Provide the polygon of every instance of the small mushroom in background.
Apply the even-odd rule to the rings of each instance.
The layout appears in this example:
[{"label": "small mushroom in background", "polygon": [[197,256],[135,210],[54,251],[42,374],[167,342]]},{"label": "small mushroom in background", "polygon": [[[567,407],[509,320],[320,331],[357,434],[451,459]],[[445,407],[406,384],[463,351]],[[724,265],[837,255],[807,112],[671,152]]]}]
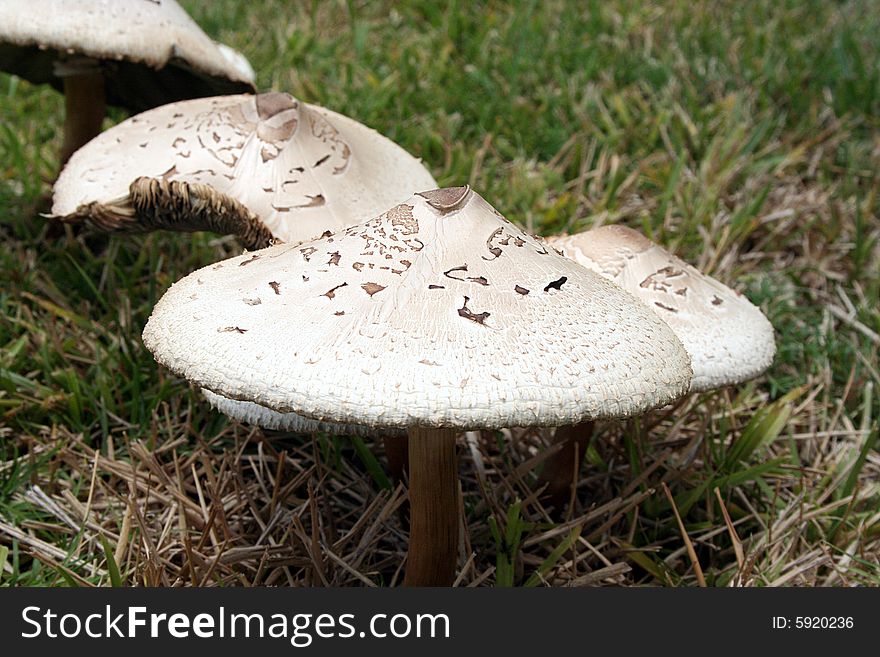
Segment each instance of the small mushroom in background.
[{"label": "small mushroom in background", "polygon": [[254,91],[253,71],[245,58],[237,52],[210,39],[175,0],[4,0],[0,5],[0,68],[37,84],[47,83],[64,92],[66,100],[65,136],[60,157],[62,166],[76,150],[100,132],[105,113],[105,103],[138,112],[180,99]]},{"label": "small mushroom in background", "polygon": [[157,304],[143,332],[144,343],[162,365],[196,384],[228,399],[248,401],[278,413],[294,413],[318,421],[408,432],[411,527],[405,579],[406,585],[450,585],[457,562],[459,522],[456,438],[460,431],[518,426],[564,426],[592,419],[633,415],[670,402],[688,390],[691,374],[688,356],[670,328],[629,294],[552,250],[505,219],[482,198],[465,187],[422,192],[373,219],[327,237],[296,246],[278,245],[217,263],[189,275],[171,287]]},{"label": "small mushroom in background", "polygon": [[[690,356],[693,372],[690,392],[704,392],[744,382],[758,376],[771,365],[775,352],[774,329],[760,310],[745,297],[668,252],[641,234],[625,226],[610,225],[572,235],[548,237],[546,241],[567,257],[611,281],[636,297],[672,328]],[[565,445],[546,461],[539,482],[548,484],[548,498],[558,507],[568,498],[577,468],[592,433],[592,425],[580,427],[563,427],[557,431],[553,441]]]},{"label": "small mushroom in background", "polygon": [[[285,93],[274,92],[253,96],[236,95],[178,102],[132,117],[98,136],[75,154],[55,184],[53,214],[68,223],[82,222],[103,231],[142,232],[163,229],[182,231],[206,230],[235,235],[246,249],[262,248],[277,241],[297,243],[345,228],[405,200],[416,190],[436,187],[436,182],[421,162],[377,132],[349,118],[320,107],[304,103]],[[322,264],[335,269],[332,254]]]}]

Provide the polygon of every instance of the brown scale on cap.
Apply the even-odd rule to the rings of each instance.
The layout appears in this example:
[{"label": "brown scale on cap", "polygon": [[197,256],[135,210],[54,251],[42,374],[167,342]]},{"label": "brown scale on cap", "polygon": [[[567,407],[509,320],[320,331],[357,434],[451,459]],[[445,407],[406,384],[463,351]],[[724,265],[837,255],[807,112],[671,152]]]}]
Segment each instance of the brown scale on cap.
[{"label": "brown scale on cap", "polygon": [[567,276],[563,276],[547,284],[543,289],[544,292],[547,292],[552,289],[561,290],[563,285],[567,280]]},{"label": "brown scale on cap", "polygon": [[361,285],[362,289],[371,297],[377,293],[385,289],[385,286],[380,285],[372,282],[368,282]]},{"label": "brown scale on cap", "polygon": [[469,185],[461,187],[442,188],[418,193],[418,195],[427,200],[428,204],[444,213],[453,211],[462,207],[466,202],[471,192]]},{"label": "brown scale on cap", "polygon": [[287,94],[276,92],[271,92],[257,95],[255,101],[257,112],[260,119],[265,121],[285,111],[298,109],[299,104],[294,98]]},{"label": "brown scale on cap", "polygon": [[[654,291],[669,292],[678,283],[673,279],[679,279],[686,275],[684,270],[670,266],[664,266],[648,276],[638,285],[643,288],[651,287]],[[677,289],[675,293],[680,293]],[[686,291],[686,287],[682,288]]]},{"label": "brown scale on cap", "polygon": [[[336,291],[348,285],[347,281],[332,288],[320,296],[324,296],[330,299],[334,299],[336,295]],[[304,277],[304,281],[308,281],[308,278]]]},{"label": "brown scale on cap", "polygon": [[225,327],[219,328],[216,330],[220,333],[230,333],[234,332],[240,334],[246,333],[249,329],[244,329],[237,326],[227,326]]},{"label": "brown scale on cap", "polygon": [[461,308],[457,310],[458,315],[464,318],[475,322],[482,325],[491,314],[488,312],[474,313],[466,306],[470,300],[469,296],[464,296],[464,302]]}]

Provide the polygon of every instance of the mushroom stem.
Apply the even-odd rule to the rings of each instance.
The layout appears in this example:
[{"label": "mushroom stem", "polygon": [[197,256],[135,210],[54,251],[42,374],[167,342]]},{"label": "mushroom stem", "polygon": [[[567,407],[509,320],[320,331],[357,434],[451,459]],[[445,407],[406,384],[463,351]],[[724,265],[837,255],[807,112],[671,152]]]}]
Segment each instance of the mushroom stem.
[{"label": "mushroom stem", "polygon": [[60,163],[62,167],[74,152],[100,133],[106,110],[104,76],[100,71],[93,70],[76,74],[64,75],[63,81],[66,105],[66,112],[63,143],[60,155]]},{"label": "mushroom stem", "polygon": [[407,436],[384,436],[383,441],[390,472],[397,481],[403,481],[405,472],[408,468],[408,463],[409,459],[408,452],[409,448]]},{"label": "mushroom stem", "polygon": [[545,460],[538,482],[538,486],[547,486],[542,495],[543,500],[560,511],[565,503],[570,500],[577,482],[580,465],[593,432],[594,424],[591,420],[574,425],[563,426],[556,429],[553,438],[553,445],[562,444],[561,448]]},{"label": "mushroom stem", "polygon": [[455,446],[456,430],[413,427],[408,430],[409,454],[409,495],[411,511],[410,540],[404,586],[450,586],[454,581],[458,552],[459,518],[457,462]]}]

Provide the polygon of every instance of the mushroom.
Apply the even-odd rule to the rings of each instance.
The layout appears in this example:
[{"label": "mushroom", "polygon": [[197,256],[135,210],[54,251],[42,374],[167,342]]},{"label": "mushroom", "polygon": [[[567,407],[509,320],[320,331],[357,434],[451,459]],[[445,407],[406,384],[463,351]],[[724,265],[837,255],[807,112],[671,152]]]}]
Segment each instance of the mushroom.
[{"label": "mushroom", "polygon": [[253,71],[243,56],[209,38],[174,0],[4,0],[0,5],[0,68],[38,84],[48,83],[66,94],[65,135],[61,153],[62,165],[80,147],[100,131],[105,112],[105,102],[137,112],[180,99],[253,91]]},{"label": "mushroom", "polygon": [[[69,222],[84,222],[101,230],[131,232],[167,229],[182,231],[210,230],[236,235],[247,249],[263,248],[274,241],[297,243],[348,227],[408,198],[414,191],[436,186],[436,182],[418,160],[376,131],[330,110],[298,101],[288,94],[276,92],[254,96],[238,95],[185,101],[161,107],[128,119],[97,137],[75,154],[55,184],[53,214]],[[336,269],[332,254],[321,265]]]},{"label": "mushroom", "polygon": [[[740,383],[758,376],[771,364],[775,351],[773,327],[759,309],[742,295],[671,254],[635,230],[619,225],[609,225],[568,236],[548,237],[547,242],[563,254],[614,283],[635,296],[672,328],[690,356],[693,370],[690,392],[702,392]],[[565,445],[546,461],[539,482],[549,484],[548,498],[559,506],[570,489],[576,468],[575,458],[582,457],[593,426],[559,428],[554,441]]]},{"label": "mushroom", "polygon": [[762,312],[745,297],[668,252],[635,230],[619,225],[609,225],[568,236],[551,237],[546,240],[564,255],[599,274],[632,294],[644,303],[672,328],[691,358],[693,370],[691,392],[702,392],[740,383],[757,377],[769,367],[775,354],[774,329]]},{"label": "mushroom", "polygon": [[[467,186],[422,192],[373,219],[324,238],[296,246],[280,245],[236,257],[194,272],[172,286],[157,304],[143,332],[143,342],[161,364],[205,389],[234,400],[249,401],[281,413],[292,412],[318,421],[406,430],[408,437],[411,529],[405,581],[406,585],[449,585],[452,581],[457,557],[459,524],[456,437],[461,431],[516,426],[563,426],[594,418],[628,416],[670,402],[687,391],[691,375],[687,354],[668,326],[621,289],[557,253],[510,222]],[[259,305],[241,301],[260,297]],[[325,264],[335,253],[336,265]]]}]

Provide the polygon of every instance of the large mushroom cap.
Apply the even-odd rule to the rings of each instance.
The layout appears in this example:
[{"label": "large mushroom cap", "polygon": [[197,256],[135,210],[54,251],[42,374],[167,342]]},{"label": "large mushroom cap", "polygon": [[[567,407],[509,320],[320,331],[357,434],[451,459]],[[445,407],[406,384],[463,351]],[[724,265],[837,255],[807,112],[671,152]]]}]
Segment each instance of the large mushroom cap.
[{"label": "large mushroom cap", "polygon": [[169,193],[163,208],[145,207],[144,214],[160,212],[172,213],[185,199],[191,207],[192,185],[203,185],[214,192],[210,201],[223,208],[239,203],[249,210],[276,239],[296,243],[350,226],[366,217],[374,216],[409,197],[415,191],[436,186],[436,182],[418,160],[377,132],[353,120],[320,107],[303,103],[287,94],[275,92],[254,96],[239,95],[186,101],[161,107],[131,118],[96,137],[73,156],[56,183],[53,212],[59,216],[81,215],[92,221],[102,221],[108,215],[123,221],[140,207],[155,204],[157,183],[166,191],[170,183],[185,183],[180,192]]},{"label": "large mushroom cap", "polygon": [[676,257],[634,230],[623,226],[606,226],[569,236],[548,238],[549,242],[566,256],[617,284],[644,302],[674,330],[691,357],[694,375],[691,390],[698,392],[738,383],[759,376],[771,363],[775,352],[774,329],[762,312],[743,296]]},{"label": "large mushroom cap", "polygon": [[144,342],[162,364],[204,388],[233,399],[251,401],[279,412],[293,412],[322,421],[402,428],[413,426],[462,428],[572,424],[589,418],[630,415],[666,403],[686,392],[690,381],[689,358],[669,327],[625,291],[555,252],[508,221],[467,187],[422,192],[376,218],[328,237],[297,246],[281,245],[220,262],[193,273],[174,285],[159,301],[144,331]]},{"label": "large mushroom cap", "polygon": [[224,54],[174,0],[3,0],[0,4],[0,68],[37,83],[49,83],[60,89],[62,81],[55,74],[55,63],[78,56],[100,61],[106,81],[107,102],[136,112],[185,98],[244,92],[253,89],[253,76],[244,58],[236,52]]}]

